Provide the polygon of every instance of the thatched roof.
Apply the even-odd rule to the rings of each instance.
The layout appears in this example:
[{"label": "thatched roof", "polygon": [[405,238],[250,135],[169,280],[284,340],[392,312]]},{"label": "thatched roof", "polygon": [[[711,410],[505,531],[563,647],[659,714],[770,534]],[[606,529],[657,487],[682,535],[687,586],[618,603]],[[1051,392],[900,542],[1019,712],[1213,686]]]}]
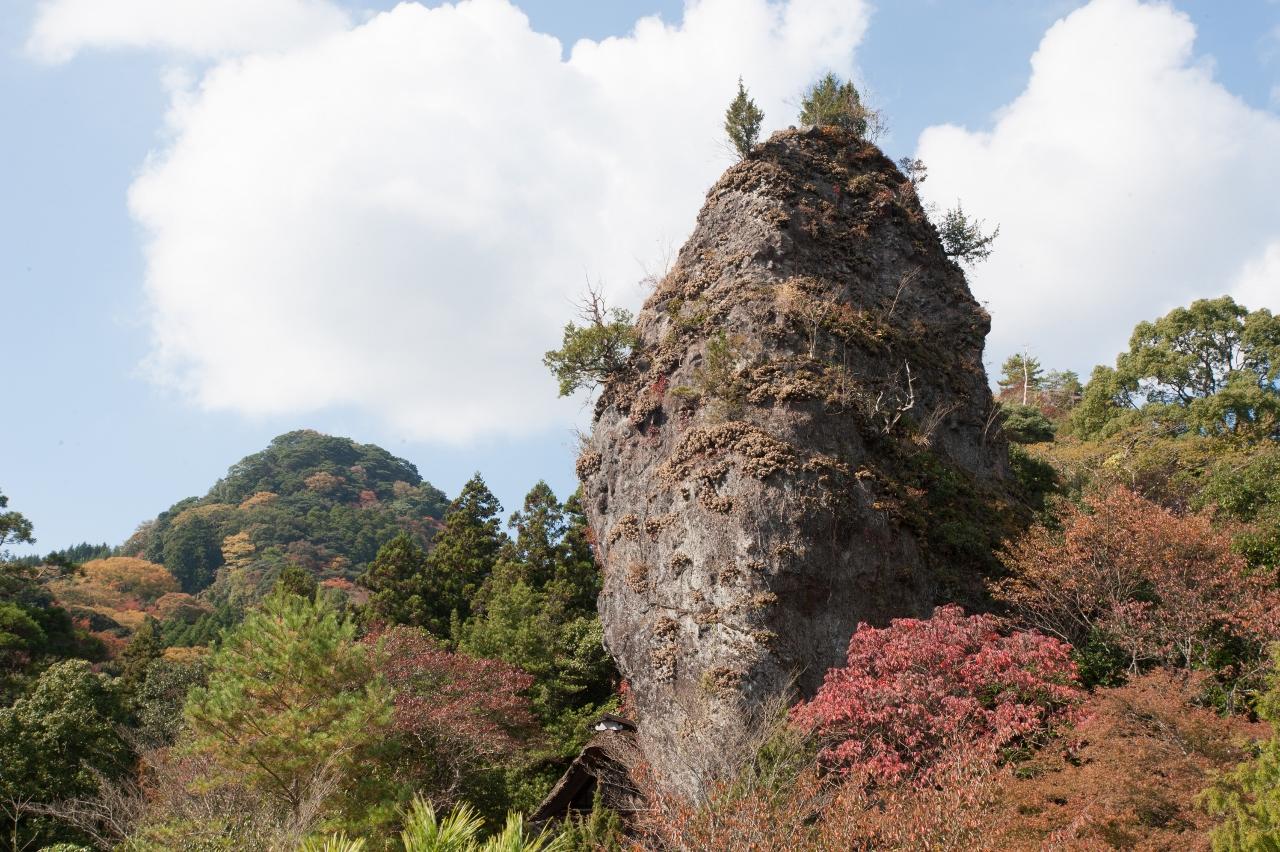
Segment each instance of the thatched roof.
[{"label": "thatched roof", "polygon": [[635,740],[634,723],[619,717],[609,718],[624,723],[621,730],[606,730],[596,733],[586,744],[557,783],[529,819],[531,823],[538,824],[564,819],[570,815],[590,813],[597,789],[606,806],[625,816],[636,809],[639,799],[639,792],[631,776],[631,769],[637,762],[639,753]]}]

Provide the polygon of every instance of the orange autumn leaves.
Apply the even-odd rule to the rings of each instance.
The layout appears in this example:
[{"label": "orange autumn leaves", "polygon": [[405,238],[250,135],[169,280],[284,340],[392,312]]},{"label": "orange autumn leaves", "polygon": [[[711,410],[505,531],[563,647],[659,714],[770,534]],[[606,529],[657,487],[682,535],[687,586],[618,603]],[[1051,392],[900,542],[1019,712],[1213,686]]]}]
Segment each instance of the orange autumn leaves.
[{"label": "orange autumn leaves", "polygon": [[203,608],[195,599],[180,592],[178,581],[163,566],[143,559],[131,557],[112,557],[87,561],[78,572],[50,583],[50,588],[60,603],[69,608],[87,610],[105,616],[124,628],[137,629],[149,614],[164,618],[191,606]]},{"label": "orange autumn leaves", "polygon": [[1006,548],[1002,558],[1011,575],[993,586],[993,594],[1007,605],[1018,622],[1081,648],[1091,642],[1106,642],[1123,656],[1131,672],[1155,662],[1190,668],[1205,666],[1224,632],[1257,643],[1276,638],[1276,617],[1280,610],[1274,570],[1250,569],[1245,559],[1232,550],[1232,530],[1215,526],[1206,515],[1179,515],[1121,487],[1086,496],[1082,506],[1066,505],[1060,517],[1061,530],[1038,525]]}]

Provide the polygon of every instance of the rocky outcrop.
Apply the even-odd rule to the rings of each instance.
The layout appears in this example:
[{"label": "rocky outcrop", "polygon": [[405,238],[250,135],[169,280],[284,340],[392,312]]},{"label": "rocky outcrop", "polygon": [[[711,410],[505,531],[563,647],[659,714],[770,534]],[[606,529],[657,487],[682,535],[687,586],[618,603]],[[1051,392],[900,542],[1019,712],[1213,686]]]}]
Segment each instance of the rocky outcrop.
[{"label": "rocky outcrop", "polygon": [[597,405],[594,428],[577,465],[606,580],[600,603],[607,645],[635,694],[641,748],[658,776],[673,789],[699,794],[747,729],[760,702],[789,689],[812,695],[828,668],[841,662],[856,623],[926,613],[939,596],[954,597],[978,572],[982,547],[962,525],[998,495],[1007,465],[1004,446],[992,433],[992,402],[981,358],[989,317],[971,296],[961,269],[946,257],[910,183],[878,149],[832,127],[778,133],[727,172],[710,191],[693,234],[638,316],[639,344],[628,369],[608,382]]}]

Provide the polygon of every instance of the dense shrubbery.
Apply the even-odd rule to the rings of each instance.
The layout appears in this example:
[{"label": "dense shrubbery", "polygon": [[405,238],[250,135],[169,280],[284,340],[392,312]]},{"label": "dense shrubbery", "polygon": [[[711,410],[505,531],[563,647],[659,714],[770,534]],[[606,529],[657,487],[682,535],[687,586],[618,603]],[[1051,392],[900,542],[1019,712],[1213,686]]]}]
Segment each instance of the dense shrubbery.
[{"label": "dense shrubbery", "polygon": [[1067,644],[1029,631],[1004,636],[991,616],[965,616],[959,606],[940,607],[929,620],[896,619],[883,630],[861,624],[850,641],[847,666],[830,670],[818,694],[792,711],[795,722],[814,733],[822,747],[818,757],[824,766],[890,783],[932,772],[955,753],[978,749],[1001,750],[1038,737],[1069,718],[1068,711],[1082,699]]},{"label": "dense shrubbery", "polygon": [[[1065,505],[1055,528],[1039,525],[1008,547],[1003,558],[1011,576],[995,585],[994,592],[1022,623],[1057,637],[1092,655],[1091,659],[1114,660],[1131,673],[1149,664],[1162,662],[1187,668],[1211,666],[1233,637],[1257,646],[1276,636],[1276,618],[1280,608],[1273,571],[1251,570],[1245,560],[1233,551],[1230,531],[1216,529],[1205,515],[1178,515],[1119,487],[1086,496],[1083,508]],[[1105,680],[1116,675],[1114,671],[1093,672],[1094,679]]]},{"label": "dense shrubbery", "polygon": [[802,98],[798,122],[803,125],[840,127],[849,131],[859,138],[864,138],[878,127],[879,116],[864,105],[860,94],[851,81],[842,80],[832,73],[828,73],[809,88]]}]

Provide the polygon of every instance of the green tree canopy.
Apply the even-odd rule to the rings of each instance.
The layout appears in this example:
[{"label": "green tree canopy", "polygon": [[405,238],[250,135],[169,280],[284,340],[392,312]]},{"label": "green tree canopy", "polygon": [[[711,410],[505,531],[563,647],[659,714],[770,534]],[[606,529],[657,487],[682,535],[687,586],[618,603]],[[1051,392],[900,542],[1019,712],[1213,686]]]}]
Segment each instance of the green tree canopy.
[{"label": "green tree canopy", "polygon": [[[1259,717],[1271,724],[1273,736],[1259,744],[1257,756],[1219,779],[1206,793],[1204,799],[1211,812],[1223,821],[1212,833],[1213,848],[1225,852],[1245,852],[1280,848],[1280,678],[1273,669],[1270,688],[1259,701],[1256,709]],[[1280,648],[1273,652],[1275,668],[1280,671]]]},{"label": "green tree canopy", "polygon": [[989,258],[993,250],[992,245],[999,234],[999,225],[990,234],[984,233],[982,221],[968,216],[963,209],[961,204],[958,200],[956,206],[945,213],[937,230],[946,256],[971,267]]},{"label": "green tree canopy", "polygon": [[560,396],[568,396],[580,389],[592,390],[622,369],[638,341],[631,312],[618,308],[608,308],[601,294],[590,288],[580,311],[583,326],[570,322],[565,326],[561,349],[546,352],[542,361],[557,379]]},{"label": "green tree canopy", "polygon": [[277,578],[275,588],[280,591],[313,600],[317,596],[318,584],[314,575],[295,563],[289,562],[283,568]]},{"label": "green tree canopy", "polygon": [[1008,357],[1002,365],[1000,377],[998,381],[1002,398],[1015,399],[1022,405],[1028,405],[1035,401],[1035,393],[1041,388],[1044,377],[1044,370],[1039,360],[1026,353],[1017,353]]},{"label": "green tree canopy", "polygon": [[281,591],[271,595],[223,640],[211,660],[207,686],[192,689],[184,711],[189,734],[183,751],[209,759],[208,775],[198,782],[206,786],[238,785],[274,802],[286,813],[296,813],[317,790],[332,782],[336,795],[355,787],[361,762],[376,743],[391,714],[391,696],[385,683],[373,674],[366,647],[355,641],[355,626],[322,597],[315,601]]},{"label": "green tree canopy", "polygon": [[740,158],[745,158],[758,140],[764,114],[749,96],[741,78],[739,78],[737,94],[726,111],[724,129]]},{"label": "green tree canopy", "polygon": [[828,73],[808,89],[802,100],[798,122],[803,125],[826,126],[837,126],[850,131],[859,138],[866,138],[871,112],[862,102],[860,94],[851,81],[843,81],[832,73]]},{"label": "green tree canopy", "polygon": [[[51,665],[40,676],[28,693],[6,708],[0,709],[0,800],[25,800],[46,803],[77,796],[91,796],[97,792],[99,775],[113,777],[129,769],[130,751],[116,729],[123,720],[119,699],[104,676],[93,672],[86,661],[70,660]],[[79,838],[46,816],[24,816],[0,829],[6,839],[14,838],[16,848],[40,848],[42,844]]]},{"label": "green tree canopy", "polygon": [[135,693],[145,680],[151,663],[160,658],[163,654],[164,646],[159,623],[154,617],[148,616],[133,634],[129,642],[116,660],[122,687],[129,693]]},{"label": "green tree canopy", "polygon": [[1151,322],[1142,322],[1134,329],[1128,350],[1118,357],[1114,368],[1098,366],[1085,389],[1075,423],[1082,435],[1094,435],[1141,418],[1165,422],[1172,430],[1252,438],[1280,438],[1280,319],[1264,308],[1251,312],[1228,297],[1198,300]]},{"label": "green tree canopy", "polygon": [[[30,521],[20,513],[15,511],[1,511],[0,516],[0,562],[8,557],[3,548],[7,545],[13,543],[34,543],[33,527]],[[0,510],[8,508],[8,497],[0,492]]]},{"label": "green tree canopy", "polygon": [[161,550],[161,562],[178,580],[183,591],[194,594],[206,588],[213,580],[216,572],[223,562],[221,547],[224,531],[215,520],[203,514],[191,514],[184,521],[173,526]]},{"label": "green tree canopy", "polygon": [[1011,441],[1024,444],[1044,442],[1053,440],[1056,431],[1052,422],[1035,406],[1014,403],[1001,405],[1004,417],[1002,427],[1005,436]]},{"label": "green tree canopy", "polygon": [[[366,621],[415,626],[425,626],[439,620],[439,615],[429,582],[426,552],[409,535],[401,534],[383,546],[360,580],[361,584],[371,592],[365,610]],[[447,624],[448,612],[444,616]]]},{"label": "green tree canopy", "polygon": [[[43,580],[47,578],[38,567],[27,562],[5,562],[6,554],[0,550],[0,705],[6,704],[20,692],[26,680],[54,659],[69,657],[101,658],[103,654],[102,642],[87,636],[83,630],[76,628],[68,611],[58,605]],[[6,541],[33,542],[31,523],[16,512],[0,513],[0,547]],[[7,499],[0,493],[0,508],[7,506]],[[65,574],[71,568],[64,566],[58,573]]]},{"label": "green tree canopy", "polygon": [[546,483],[538,482],[527,495],[522,509],[510,517],[517,536],[502,549],[500,561],[477,598],[478,612],[461,628],[460,648],[475,656],[499,659],[516,665],[535,677],[530,693],[533,707],[549,733],[557,756],[571,755],[581,744],[590,716],[600,711],[612,698],[615,670],[602,646],[601,629],[595,602],[600,590],[600,575],[587,542],[586,522],[576,495],[562,506]]},{"label": "green tree canopy", "polygon": [[488,488],[480,474],[476,473],[465,485],[446,513],[442,528],[436,535],[427,557],[422,597],[426,605],[426,618],[417,624],[440,638],[449,636],[451,619],[465,620],[470,614],[472,601],[493,570],[509,540],[500,522],[501,504]]}]

